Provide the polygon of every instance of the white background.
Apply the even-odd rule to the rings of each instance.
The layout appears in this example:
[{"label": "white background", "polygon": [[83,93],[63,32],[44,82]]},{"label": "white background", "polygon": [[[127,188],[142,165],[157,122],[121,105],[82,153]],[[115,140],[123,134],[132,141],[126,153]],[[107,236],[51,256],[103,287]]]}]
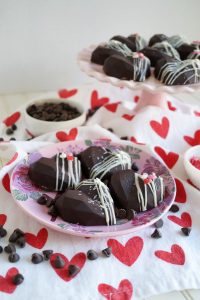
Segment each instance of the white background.
[{"label": "white background", "polygon": [[136,0],[62,0],[0,0],[0,93],[15,92],[27,92],[58,89],[62,87],[74,86],[88,80],[87,77],[80,72],[76,62],[77,53],[84,47],[93,43],[98,43],[111,37],[116,34],[126,35],[137,32],[148,38],[155,33],[164,33],[170,35],[178,33],[183,34],[189,38],[189,40],[200,39],[199,27],[200,23],[200,0]]}]

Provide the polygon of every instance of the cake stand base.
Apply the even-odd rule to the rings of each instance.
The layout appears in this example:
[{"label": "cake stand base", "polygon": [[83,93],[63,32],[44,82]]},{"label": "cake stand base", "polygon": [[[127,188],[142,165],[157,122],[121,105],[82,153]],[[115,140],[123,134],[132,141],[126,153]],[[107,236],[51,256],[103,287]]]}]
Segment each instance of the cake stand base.
[{"label": "cake stand base", "polygon": [[141,94],[140,100],[139,101],[134,110],[137,112],[147,106],[155,106],[159,107],[163,109],[168,109],[167,100],[167,94],[163,92],[152,92],[147,90],[143,90]]}]

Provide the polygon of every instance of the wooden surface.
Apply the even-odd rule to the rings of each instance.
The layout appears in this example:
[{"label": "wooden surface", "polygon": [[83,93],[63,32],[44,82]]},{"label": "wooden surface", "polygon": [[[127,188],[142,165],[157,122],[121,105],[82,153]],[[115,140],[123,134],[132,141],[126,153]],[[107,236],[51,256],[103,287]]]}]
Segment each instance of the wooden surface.
[{"label": "wooden surface", "polygon": [[[36,93],[10,94],[0,95],[0,120],[1,120],[7,116],[12,112],[16,110],[20,106],[34,98],[37,98],[37,96],[42,94],[41,91],[40,93]],[[200,300],[200,290],[186,290],[184,291],[178,292],[174,291],[170,293],[162,295],[151,297],[147,299],[142,299],[145,300]],[[185,102],[187,102],[186,101],[191,103],[192,104],[200,105],[200,93],[197,94],[179,95],[175,97],[180,99]]]}]

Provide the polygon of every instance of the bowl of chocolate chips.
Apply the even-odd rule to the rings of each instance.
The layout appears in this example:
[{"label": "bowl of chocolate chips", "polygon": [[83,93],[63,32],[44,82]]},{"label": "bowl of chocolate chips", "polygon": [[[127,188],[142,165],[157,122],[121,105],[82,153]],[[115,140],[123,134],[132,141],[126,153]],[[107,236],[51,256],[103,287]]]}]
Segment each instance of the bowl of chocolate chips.
[{"label": "bowl of chocolate chips", "polygon": [[26,124],[26,128],[35,136],[58,130],[65,130],[74,127],[81,126],[85,122],[86,116],[86,112],[83,105],[73,100],[62,101],[56,98],[49,99],[37,99],[32,101],[28,103],[24,109],[25,120]]}]

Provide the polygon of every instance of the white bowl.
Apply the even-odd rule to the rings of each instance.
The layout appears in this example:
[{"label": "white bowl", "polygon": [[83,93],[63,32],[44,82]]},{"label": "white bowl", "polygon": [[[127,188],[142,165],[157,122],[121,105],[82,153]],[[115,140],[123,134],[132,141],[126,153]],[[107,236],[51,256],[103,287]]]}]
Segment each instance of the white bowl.
[{"label": "white bowl", "polygon": [[[63,100],[59,98],[53,98],[47,99],[41,98],[43,99],[35,99],[25,105],[24,110],[24,112],[26,127],[34,136],[45,134],[52,131],[60,130],[64,130],[83,125],[86,119],[86,112],[83,105],[73,100]],[[30,116],[27,112],[27,108],[32,105],[34,104],[36,105],[41,104],[46,102],[51,103],[58,103],[65,102],[71,106],[77,108],[77,109],[81,114],[80,116],[71,120],[63,121],[49,121],[39,120]]]},{"label": "white bowl", "polygon": [[193,156],[196,156],[200,158],[200,145],[199,145],[192,147],[188,150],[185,152],[184,157],[184,164],[186,172],[188,175],[190,179],[195,186],[200,189],[200,170],[193,166],[190,160]]}]

